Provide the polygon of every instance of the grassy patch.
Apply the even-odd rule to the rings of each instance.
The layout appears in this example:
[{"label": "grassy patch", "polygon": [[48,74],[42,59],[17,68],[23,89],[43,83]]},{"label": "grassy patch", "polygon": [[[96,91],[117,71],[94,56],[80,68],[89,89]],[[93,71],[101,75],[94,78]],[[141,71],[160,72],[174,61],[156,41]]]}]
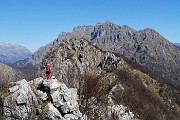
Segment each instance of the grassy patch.
[{"label": "grassy patch", "polygon": [[140,80],[141,80],[144,85],[151,91],[153,91],[153,93],[155,93],[159,99],[163,102],[163,98],[159,95],[160,85],[157,81],[153,79],[148,75],[144,73],[140,72],[142,71],[137,70],[133,70],[133,74]]},{"label": "grassy patch", "polygon": [[124,70],[118,70],[115,72],[118,76],[118,80],[125,90],[123,93],[123,96],[122,94],[118,94],[119,91],[116,92],[116,94],[114,94],[114,99],[116,102],[117,103],[126,105],[132,111],[136,114],[138,118],[143,119],[155,120],[156,119],[160,120],[163,119],[177,119],[179,116],[179,114],[175,111],[171,109],[163,103],[155,93],[146,87],[145,87],[143,83],[140,79],[139,77],[133,75],[129,72]]},{"label": "grassy patch", "polygon": [[102,84],[106,87],[110,85],[115,82],[116,82],[117,75],[113,73],[108,73],[106,74],[102,77],[101,78]]},{"label": "grassy patch", "polygon": [[39,105],[41,109],[44,109],[45,107],[49,102],[50,101],[45,101],[39,104]]},{"label": "grassy patch", "polygon": [[[170,85],[165,83],[166,82],[156,80],[152,78],[148,75],[145,73],[140,72],[142,71],[137,70],[133,70],[133,74],[140,80],[141,80],[144,85],[145,86],[152,92],[156,95],[161,102],[166,105],[170,108],[178,112],[179,112],[179,104],[180,97],[178,97],[180,93],[179,93],[180,91],[179,91]],[[178,106],[178,107],[174,107],[174,106]]]},{"label": "grassy patch", "polygon": [[8,97],[6,96],[10,95],[9,89],[7,88],[0,88],[0,96],[4,97]]}]

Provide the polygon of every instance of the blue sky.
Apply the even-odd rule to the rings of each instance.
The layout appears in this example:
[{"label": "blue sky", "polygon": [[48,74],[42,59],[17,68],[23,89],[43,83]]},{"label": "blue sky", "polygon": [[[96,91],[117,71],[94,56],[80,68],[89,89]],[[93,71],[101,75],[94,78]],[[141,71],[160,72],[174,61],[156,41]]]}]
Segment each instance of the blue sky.
[{"label": "blue sky", "polygon": [[148,27],[154,29],[161,34],[167,39],[172,42],[180,42],[180,0],[0,0],[0,42],[9,42],[19,44],[24,46],[34,52],[36,50],[40,47],[48,43],[57,38],[58,34],[62,32],[71,32],[73,28],[79,25],[94,25],[99,22],[110,21],[119,25],[127,25],[137,30],[141,30]]}]

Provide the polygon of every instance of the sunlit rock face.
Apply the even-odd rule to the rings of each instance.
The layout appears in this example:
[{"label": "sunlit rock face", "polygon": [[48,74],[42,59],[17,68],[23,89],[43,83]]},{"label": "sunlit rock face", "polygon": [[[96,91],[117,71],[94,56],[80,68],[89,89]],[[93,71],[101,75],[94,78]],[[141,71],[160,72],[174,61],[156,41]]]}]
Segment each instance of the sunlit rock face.
[{"label": "sunlit rock face", "polygon": [[68,89],[65,84],[58,82],[58,80],[57,79],[43,80],[43,78],[37,78],[33,80],[28,82],[24,79],[14,83],[13,82],[14,86],[10,88],[9,89],[9,93],[10,92],[8,96],[4,98],[4,102],[3,106],[4,110],[4,114],[3,114],[5,119],[22,119],[26,120],[43,119],[61,120],[70,119],[78,120],[78,119],[82,118],[82,114],[79,110],[79,105],[77,101],[78,100],[77,89],[73,88]]}]

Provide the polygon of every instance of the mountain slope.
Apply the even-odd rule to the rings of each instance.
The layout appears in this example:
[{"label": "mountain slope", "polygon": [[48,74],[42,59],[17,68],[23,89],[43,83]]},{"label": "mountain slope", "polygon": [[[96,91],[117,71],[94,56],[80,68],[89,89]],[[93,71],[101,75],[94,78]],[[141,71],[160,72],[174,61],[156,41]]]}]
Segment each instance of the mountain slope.
[{"label": "mountain slope", "polygon": [[0,61],[7,63],[13,63],[19,60],[22,60],[30,57],[32,53],[26,48],[22,46],[15,44],[10,43],[0,42]]},{"label": "mountain slope", "polygon": [[17,70],[16,70],[9,66],[0,62],[0,70],[1,68],[0,77],[0,87],[2,87],[6,86],[9,82],[14,81],[21,79],[22,79],[22,73]]},{"label": "mountain slope", "polygon": [[133,29],[126,25],[122,26],[120,26],[110,22],[106,22],[102,23],[98,23],[94,26],[79,26],[74,28],[72,32],[67,32],[69,33],[64,32],[60,34],[59,34],[58,38],[51,43],[45,46],[40,48],[39,50],[35,52],[27,62],[32,64],[35,65],[39,64],[42,60],[42,59],[46,54],[46,52],[50,50],[50,48],[54,46],[64,39],[68,39],[72,37],[75,37],[82,38],[86,39],[95,45],[106,51],[116,52],[117,53],[122,54],[129,59],[139,63],[147,67],[162,76],[167,77],[173,81],[180,81],[180,52],[178,48],[176,47],[157,32],[155,30],[148,28],[138,31]]},{"label": "mountain slope", "polygon": [[[146,119],[150,120],[151,119],[165,120],[172,119],[178,119],[180,116],[179,112],[180,108],[179,99],[180,101],[179,94],[180,94],[179,85],[175,86],[165,79],[151,72],[144,68],[140,65],[131,61],[127,61],[123,58],[114,54],[109,52],[105,52],[98,48],[94,46],[89,42],[83,39],[75,38],[71,38],[62,40],[59,44],[52,47],[45,57],[40,65],[38,73],[41,76],[45,76],[45,72],[43,67],[44,63],[48,61],[52,68],[51,74],[56,76],[59,80],[64,82],[69,86],[78,88],[78,92],[80,97],[79,100],[81,104],[80,109],[89,119],[106,119],[122,119],[124,114],[128,114],[130,118]],[[119,112],[123,107],[125,112],[123,115]]]},{"label": "mountain slope", "polygon": [[95,44],[104,50],[116,52],[122,54],[128,58],[145,66],[152,70],[153,70],[161,75],[171,78],[171,79],[180,81],[180,52],[178,48],[176,47],[157,32],[153,29],[147,28],[143,30],[137,31],[127,26],[120,26],[110,22],[106,22],[104,23],[99,23],[94,26],[79,26],[73,29],[73,32],[69,33],[61,33],[58,38],[59,42],[60,41],[65,38],[68,38],[74,36],[81,38],[84,38]]},{"label": "mountain slope", "polygon": [[37,76],[36,71],[37,73],[37,68],[39,64],[42,60],[42,58],[46,55],[47,51],[49,51],[53,44],[50,43],[45,46],[40,47],[39,49],[32,54],[29,58],[22,60],[20,60],[10,65],[12,66],[12,67],[17,69],[23,73],[23,77],[27,79],[27,80],[31,80],[36,78]]}]

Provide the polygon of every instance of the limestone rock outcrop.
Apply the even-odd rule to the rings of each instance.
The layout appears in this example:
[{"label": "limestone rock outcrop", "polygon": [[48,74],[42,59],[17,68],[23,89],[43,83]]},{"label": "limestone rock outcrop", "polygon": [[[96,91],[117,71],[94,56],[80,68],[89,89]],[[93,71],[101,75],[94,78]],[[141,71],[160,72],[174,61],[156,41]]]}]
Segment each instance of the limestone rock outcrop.
[{"label": "limestone rock outcrop", "polygon": [[4,118],[12,120],[17,119],[29,120],[40,119],[62,120],[72,119],[74,120],[82,118],[82,114],[79,110],[77,90],[78,89],[72,88],[69,89],[65,84],[59,82],[57,79],[53,78],[49,80],[44,80],[44,79],[40,77],[28,82],[24,79],[14,83],[11,83],[15,85],[14,86],[9,88],[10,95],[4,98],[4,102],[3,106],[4,110]]},{"label": "limestone rock outcrop", "polygon": [[112,53],[108,52],[104,52],[83,39],[76,38],[66,39],[62,41],[61,40],[61,44],[57,45],[51,49],[43,59],[43,60],[39,68],[38,75],[42,76],[45,71],[44,70],[42,66],[47,61],[52,67],[52,73],[59,79],[63,79],[63,82],[72,87],[77,87],[78,85],[78,80],[79,74],[82,74],[88,71],[96,75],[101,75],[101,74],[106,72],[107,69],[114,69],[118,67],[119,66],[121,66],[121,68],[125,67],[126,64],[125,64],[124,60],[119,57],[117,57]]},{"label": "limestone rock outcrop", "polygon": [[4,114],[6,119],[33,119],[35,117],[36,109],[38,106],[38,102],[36,97],[27,81],[24,78],[23,80],[16,82],[14,87],[9,88],[9,90],[11,94],[9,96],[5,97],[4,104]]}]

